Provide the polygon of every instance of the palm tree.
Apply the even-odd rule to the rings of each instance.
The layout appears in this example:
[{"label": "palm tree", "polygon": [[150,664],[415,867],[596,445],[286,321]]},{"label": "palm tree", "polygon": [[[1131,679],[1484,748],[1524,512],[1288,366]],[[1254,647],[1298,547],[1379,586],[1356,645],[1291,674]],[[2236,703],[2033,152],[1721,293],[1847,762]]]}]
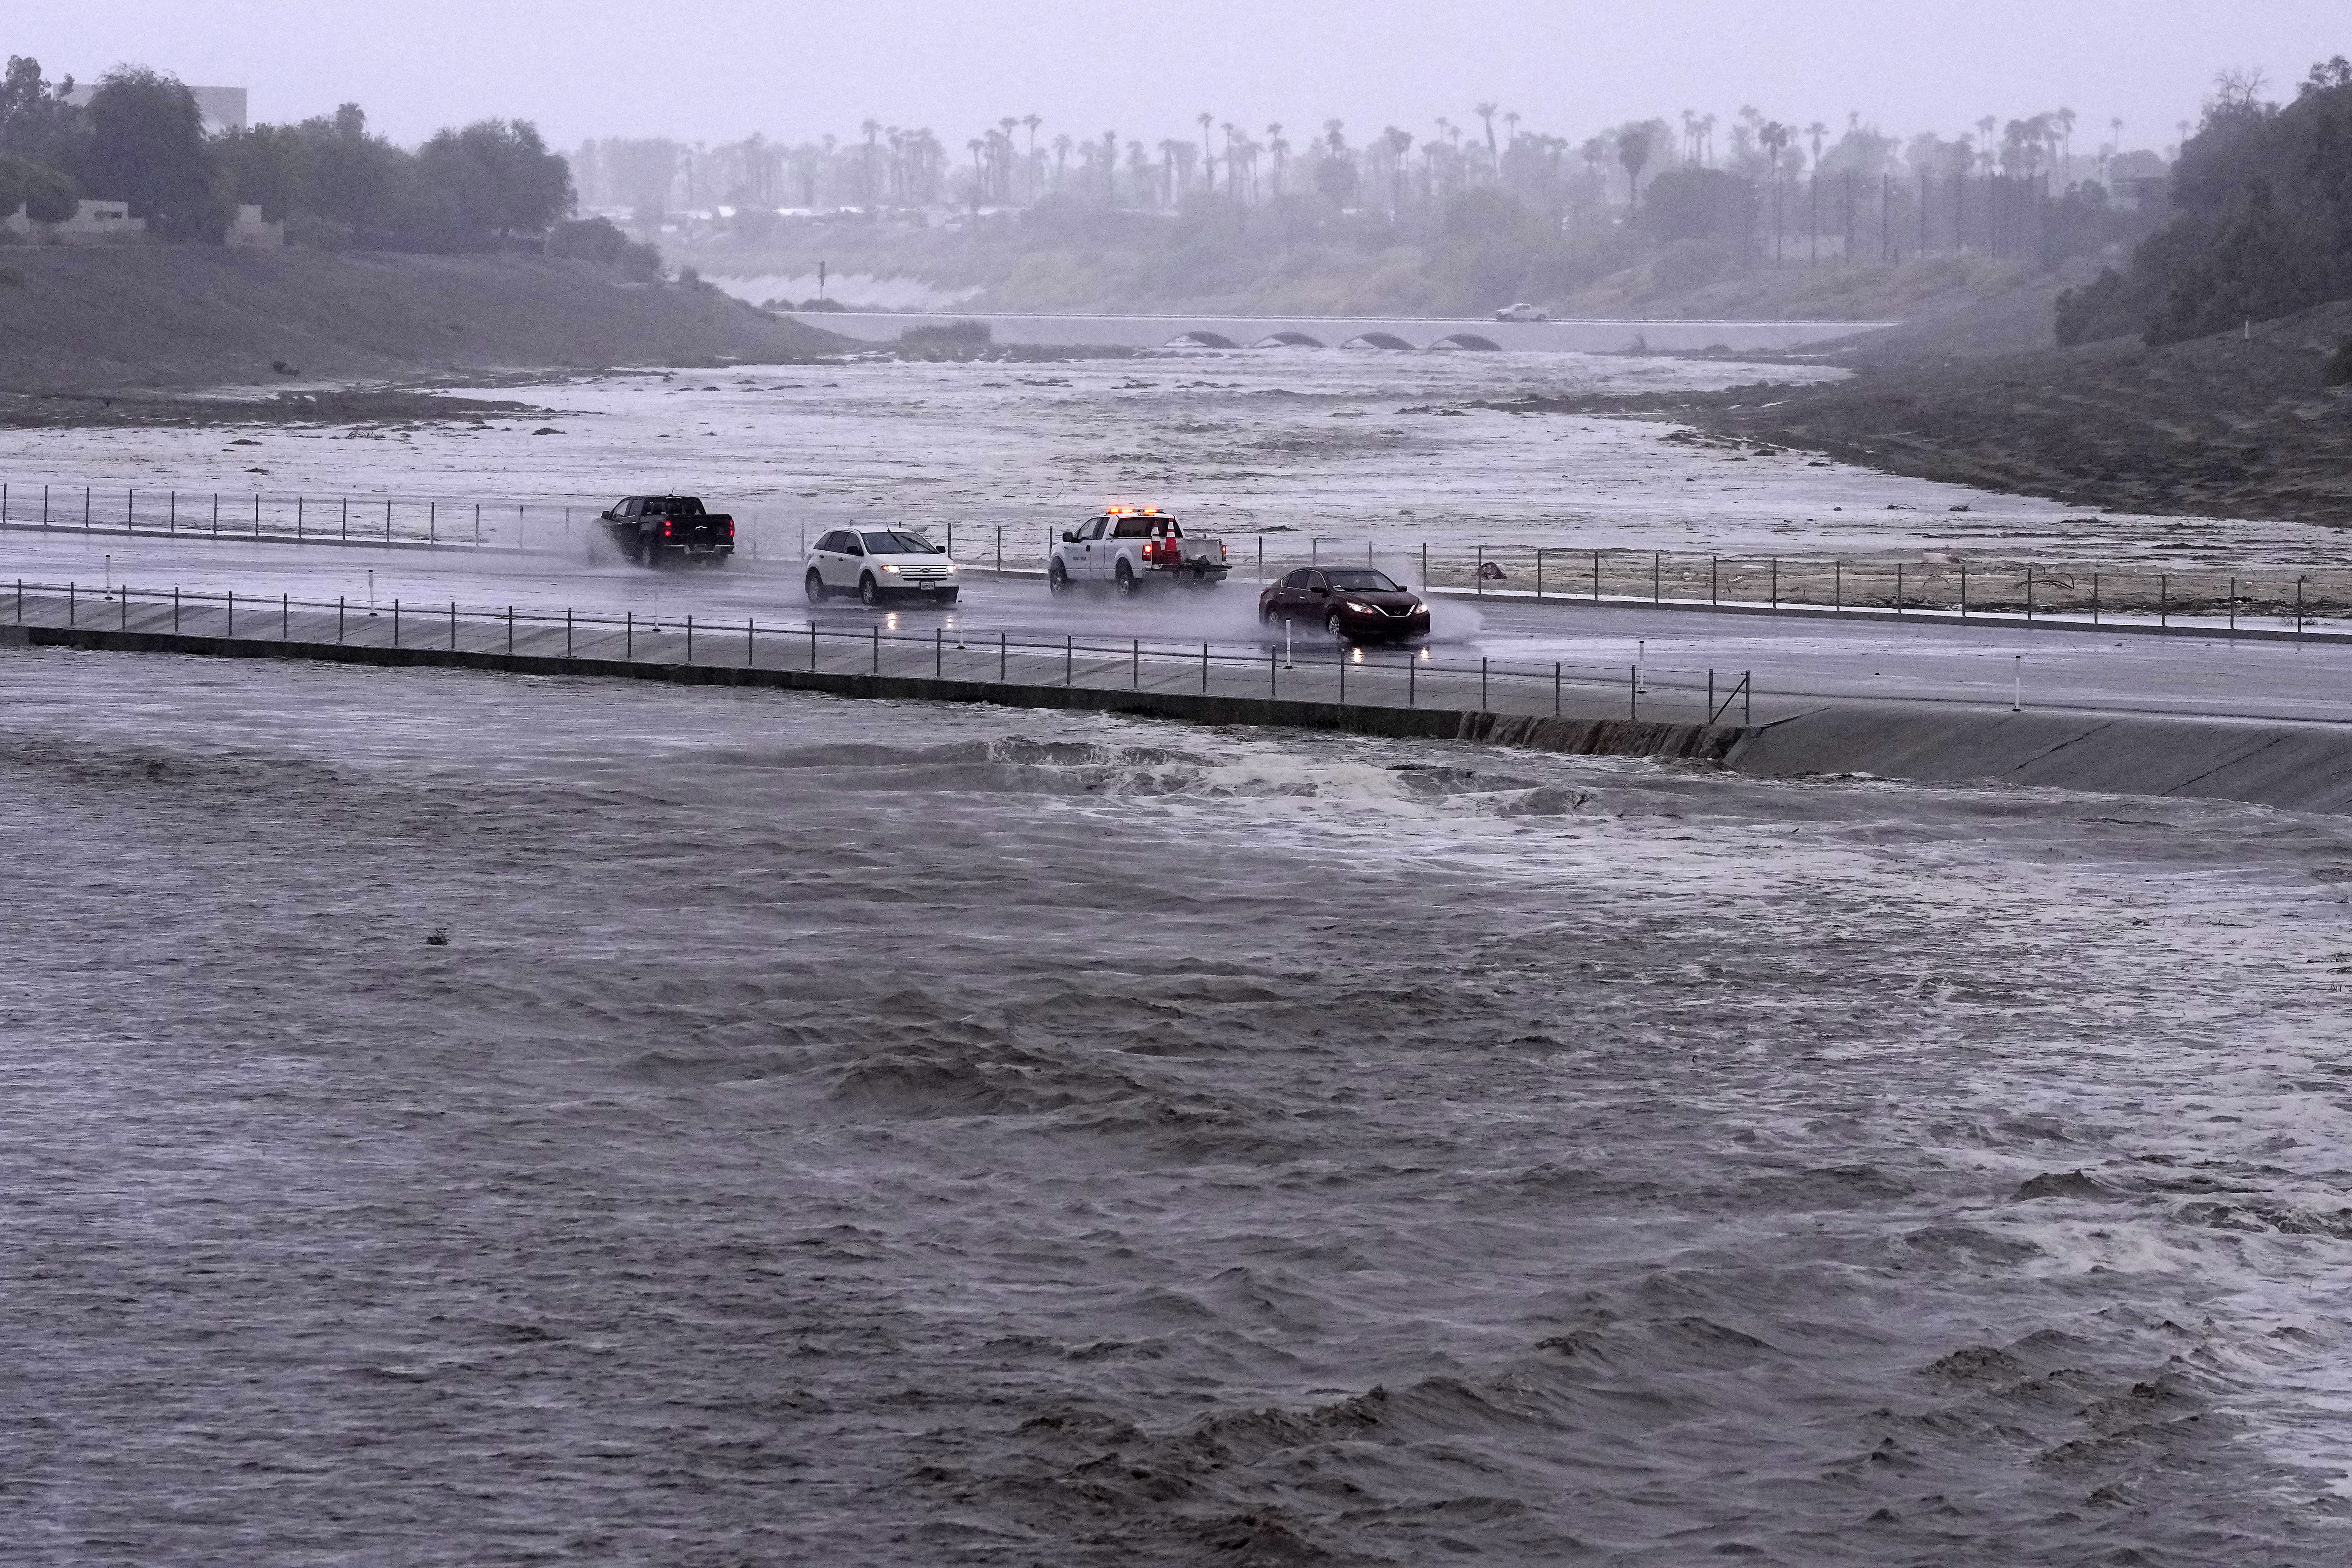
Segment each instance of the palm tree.
[{"label": "palm tree", "polygon": [[1712,167],[1713,155],[1712,133],[1718,118],[1711,112],[1700,117],[1699,129],[1702,145],[1702,163]]},{"label": "palm tree", "polygon": [[1474,105],[1474,111],[1482,119],[1490,159],[1498,164],[1499,153],[1493,128],[1493,121],[1499,106],[1496,101],[1486,101]]},{"label": "palm tree", "polygon": [[972,156],[975,174],[971,201],[974,216],[978,216],[984,196],[982,160],[983,143],[978,137],[968,141],[967,146]]},{"label": "palm tree", "polygon": [[1211,113],[1204,111],[1197,116],[1197,121],[1201,128],[1205,188],[1209,194],[1213,194],[1214,187],[1213,153],[1208,133],[1213,122],[1213,117]]},{"label": "palm tree", "polygon": [[1270,122],[1266,129],[1268,137],[1267,149],[1274,158],[1274,195],[1278,201],[1284,195],[1284,184],[1287,155],[1291,150],[1289,143],[1282,136],[1283,126],[1278,122]]},{"label": "palm tree", "polygon": [[1766,151],[1770,174],[1774,216],[1774,252],[1776,260],[1781,259],[1781,207],[1780,194],[1781,153],[1794,135],[1793,128],[1776,121],[1767,121],[1757,132],[1758,143]]},{"label": "palm tree", "polygon": [[1818,120],[1805,128],[1805,133],[1811,140],[1813,164],[1817,172],[1821,161],[1822,143],[1829,128]]},{"label": "palm tree", "polygon": [[2077,121],[2076,113],[2070,108],[2062,108],[2052,115],[2052,121],[2057,132],[2060,144],[2059,155],[2062,183],[2071,183],[2071,134]]},{"label": "palm tree", "polygon": [[1638,184],[1640,172],[1649,160],[1651,150],[1651,134],[1644,126],[1629,126],[1620,132],[1617,140],[1617,156],[1629,175],[1629,214],[1638,206]]},{"label": "palm tree", "polygon": [[1075,145],[1074,139],[1066,132],[1057,135],[1053,143],[1053,150],[1055,155],[1055,189],[1060,190],[1066,183],[1067,160]]},{"label": "palm tree", "polygon": [[1038,158],[1036,143],[1036,132],[1042,124],[1042,117],[1033,112],[1023,118],[1022,123],[1028,131],[1027,170],[1027,198],[1034,203],[1037,196]]},{"label": "palm tree", "polygon": [[1405,159],[1413,140],[1412,135],[1391,125],[1383,131],[1383,142],[1390,151],[1391,163],[1392,203],[1392,217],[1402,215],[1402,185]]},{"label": "palm tree", "polygon": [[882,129],[882,124],[877,119],[868,118],[861,123],[860,129],[866,138],[862,158],[861,201],[870,204],[873,199],[874,162],[876,153],[876,141]]}]

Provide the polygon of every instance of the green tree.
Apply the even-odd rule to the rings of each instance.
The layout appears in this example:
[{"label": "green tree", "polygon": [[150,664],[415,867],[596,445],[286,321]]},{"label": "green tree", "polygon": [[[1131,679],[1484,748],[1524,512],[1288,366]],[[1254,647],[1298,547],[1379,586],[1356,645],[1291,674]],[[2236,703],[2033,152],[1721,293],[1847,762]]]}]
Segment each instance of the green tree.
[{"label": "green tree", "polygon": [[458,131],[440,131],[420,149],[416,158],[417,174],[432,217],[450,224],[457,244],[478,247],[496,238],[540,235],[575,205],[568,163],[549,151],[532,123],[493,119],[477,121]]},{"label": "green tree", "polygon": [[62,172],[33,161],[0,152],[0,216],[5,216],[22,206],[32,220],[54,224],[72,216],[78,208],[75,183]]},{"label": "green tree", "polygon": [[89,140],[79,174],[93,197],[129,201],[134,216],[144,217],[160,236],[173,240],[219,240],[230,216],[226,188],[204,136],[201,113],[192,92],[175,78],[145,68],[123,67],[104,76],[88,108]]},{"label": "green tree", "polygon": [[10,57],[0,80],[0,150],[62,171],[77,165],[87,132],[86,117],[69,100],[75,83],[70,76],[54,85],[44,79],[38,60],[26,57]]}]

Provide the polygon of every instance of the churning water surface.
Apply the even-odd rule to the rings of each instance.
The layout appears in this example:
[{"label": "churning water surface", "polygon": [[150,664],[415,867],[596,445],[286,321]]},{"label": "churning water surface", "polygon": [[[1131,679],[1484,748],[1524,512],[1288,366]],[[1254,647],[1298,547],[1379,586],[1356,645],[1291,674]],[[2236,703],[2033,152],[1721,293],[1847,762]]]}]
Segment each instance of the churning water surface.
[{"label": "churning water surface", "polygon": [[2352,826],[2222,804],[1741,778],[1478,748],[614,683],[21,651],[0,655],[0,919],[7,1424],[0,1502],[15,1560],[37,1563],[2318,1563],[2346,1551],[2347,1026]]}]

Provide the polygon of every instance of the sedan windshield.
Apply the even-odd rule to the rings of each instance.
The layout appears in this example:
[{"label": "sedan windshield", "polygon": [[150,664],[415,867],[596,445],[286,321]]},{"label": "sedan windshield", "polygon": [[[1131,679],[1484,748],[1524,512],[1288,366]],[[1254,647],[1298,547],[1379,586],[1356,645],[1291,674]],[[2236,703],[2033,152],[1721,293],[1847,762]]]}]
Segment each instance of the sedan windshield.
[{"label": "sedan windshield", "polygon": [[1331,587],[1338,591],[1388,592],[1402,591],[1399,585],[1380,571],[1369,569],[1328,570],[1326,574]]},{"label": "sedan windshield", "polygon": [[929,541],[915,533],[892,531],[864,531],[861,535],[866,551],[871,554],[923,553],[937,553],[935,548]]}]

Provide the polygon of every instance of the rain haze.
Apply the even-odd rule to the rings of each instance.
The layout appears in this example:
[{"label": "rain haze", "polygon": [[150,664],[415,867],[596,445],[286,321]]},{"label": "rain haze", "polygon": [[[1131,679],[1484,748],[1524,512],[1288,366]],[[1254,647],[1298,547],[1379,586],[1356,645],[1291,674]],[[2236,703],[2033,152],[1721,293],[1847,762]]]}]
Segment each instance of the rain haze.
[{"label": "rain haze", "polygon": [[0,1527],[10,1563],[1427,1564],[2301,1565],[2352,1561],[2352,65],[2339,5],[122,5],[0,18],[0,1329],[9,1347]]}]

